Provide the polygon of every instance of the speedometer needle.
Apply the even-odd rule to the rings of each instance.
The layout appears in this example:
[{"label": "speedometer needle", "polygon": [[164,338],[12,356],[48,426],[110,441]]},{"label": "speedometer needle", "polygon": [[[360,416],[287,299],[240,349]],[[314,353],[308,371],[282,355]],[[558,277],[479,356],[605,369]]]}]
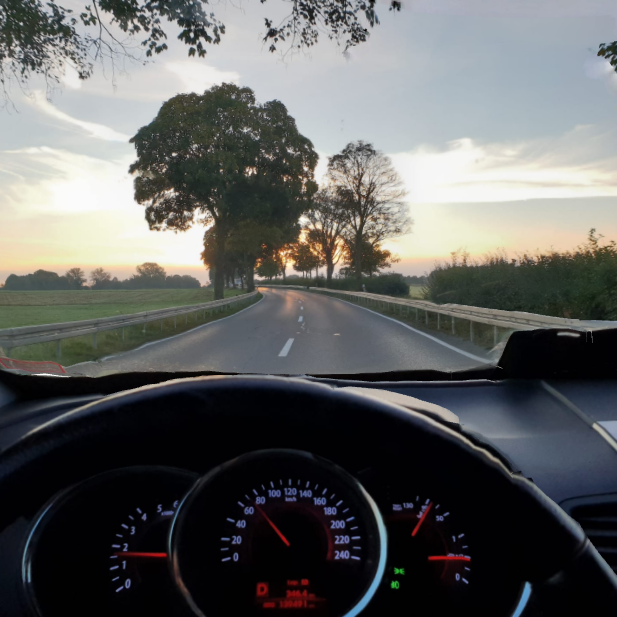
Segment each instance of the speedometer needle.
[{"label": "speedometer needle", "polygon": [[414,538],[428,514],[432,507],[433,503],[431,502],[430,502],[424,511],[424,512],[410,535]]},{"label": "speedometer needle", "polygon": [[288,548],[291,544],[274,523],[257,503],[253,501],[254,505],[261,514],[284,543]]}]

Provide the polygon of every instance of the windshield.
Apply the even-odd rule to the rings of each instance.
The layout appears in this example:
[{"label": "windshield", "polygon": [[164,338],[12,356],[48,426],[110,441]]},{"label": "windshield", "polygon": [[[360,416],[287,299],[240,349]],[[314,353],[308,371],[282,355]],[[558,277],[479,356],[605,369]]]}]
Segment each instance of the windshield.
[{"label": "windshield", "polygon": [[9,0],[0,7],[0,362],[1,370],[95,376],[121,371],[209,371],[287,374],[338,374],[422,370],[454,371],[497,363],[511,332],[537,328],[595,329],[617,325],[617,232],[616,203],[617,75],[616,10],[613,0],[431,1],[381,3],[329,0],[249,2],[242,5],[180,1],[172,4],[117,0],[102,4],[65,0],[51,5]]}]

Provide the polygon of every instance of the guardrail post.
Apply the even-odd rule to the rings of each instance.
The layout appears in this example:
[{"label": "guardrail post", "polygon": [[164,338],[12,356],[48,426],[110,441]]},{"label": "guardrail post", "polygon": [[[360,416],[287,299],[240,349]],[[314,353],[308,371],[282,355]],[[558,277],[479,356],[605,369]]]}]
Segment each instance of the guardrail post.
[{"label": "guardrail post", "polygon": [[440,327],[440,315],[442,314],[438,313],[437,314],[437,328],[439,331]]},{"label": "guardrail post", "polygon": [[61,339],[58,339],[56,345],[56,358],[59,360],[61,357]]},{"label": "guardrail post", "polygon": [[474,328],[473,326],[474,322],[472,321],[470,321],[470,341],[473,342],[474,338]]},{"label": "guardrail post", "polygon": [[177,329],[177,316],[174,316],[174,329]]},{"label": "guardrail post", "polygon": [[452,315],[451,320],[451,324],[452,334],[455,334],[455,319]]},{"label": "guardrail post", "polygon": [[93,343],[92,341],[93,349],[96,350],[97,348],[97,332],[94,332],[93,337]]},{"label": "guardrail post", "polygon": [[415,320],[418,321],[418,309],[416,306],[415,311]]},{"label": "guardrail post", "polygon": [[121,328],[121,335],[122,341],[125,341],[125,328]]}]

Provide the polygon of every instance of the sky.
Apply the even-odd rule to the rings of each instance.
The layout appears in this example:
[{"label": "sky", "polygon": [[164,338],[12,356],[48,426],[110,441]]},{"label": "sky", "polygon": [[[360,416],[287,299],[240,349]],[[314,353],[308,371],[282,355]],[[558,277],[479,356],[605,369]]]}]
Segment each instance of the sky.
[{"label": "sky", "polygon": [[113,74],[109,66],[84,83],[69,69],[60,88],[47,97],[43,82],[32,81],[28,94],[12,89],[12,104],[0,111],[0,283],[11,273],[25,274],[41,267],[61,273],[76,265],[88,271],[101,265],[120,278],[128,277],[139,263],[155,260],[171,274],[192,274],[205,283],[209,279],[201,261],[203,227],[179,234],[149,231],[142,207],[134,201],[129,166],[136,156],[128,139],[154,118],[163,101],[181,92],[200,92],[221,81],[252,87],[259,101],[281,100],[321,157],[315,175],[322,180],[329,157],[353,140],[363,139],[390,156],[408,191],[407,200],[413,223],[412,233],[385,243],[402,259],[393,269],[406,274],[423,274],[460,247],[475,256],[500,248],[512,255],[525,251],[572,248],[584,241],[592,226],[608,239],[617,239],[617,76],[605,60],[595,57],[599,43],[617,40],[617,2],[605,0],[406,0],[400,13],[388,12],[386,3],[376,5],[381,24],[371,31],[369,41],[344,54],[341,47],[325,38],[307,54],[271,54],[262,43],[264,16],[282,16],[289,5],[282,0],[212,5],[227,30],[220,45],[209,47],[206,59],[188,58],[186,46],[170,37],[170,50],[146,65],[128,62]]}]

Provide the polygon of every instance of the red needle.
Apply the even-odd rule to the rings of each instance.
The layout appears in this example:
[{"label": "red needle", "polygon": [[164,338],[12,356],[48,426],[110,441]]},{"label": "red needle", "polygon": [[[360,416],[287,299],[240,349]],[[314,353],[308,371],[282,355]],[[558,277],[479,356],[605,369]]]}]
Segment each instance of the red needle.
[{"label": "red needle", "polygon": [[413,530],[411,534],[412,537],[415,537],[417,533],[428,514],[432,507],[432,502],[430,502],[424,511],[424,512]]},{"label": "red needle", "polygon": [[471,557],[459,556],[429,556],[428,559],[430,561],[463,561],[467,562],[471,561]]},{"label": "red needle", "polygon": [[167,553],[142,552],[115,552],[114,555],[117,556],[129,557],[142,558],[161,558],[159,559],[167,558]]},{"label": "red needle", "polygon": [[253,502],[255,506],[265,519],[280,538],[284,542],[286,546],[290,547],[290,543],[278,528],[273,522],[260,507],[257,503]]}]

